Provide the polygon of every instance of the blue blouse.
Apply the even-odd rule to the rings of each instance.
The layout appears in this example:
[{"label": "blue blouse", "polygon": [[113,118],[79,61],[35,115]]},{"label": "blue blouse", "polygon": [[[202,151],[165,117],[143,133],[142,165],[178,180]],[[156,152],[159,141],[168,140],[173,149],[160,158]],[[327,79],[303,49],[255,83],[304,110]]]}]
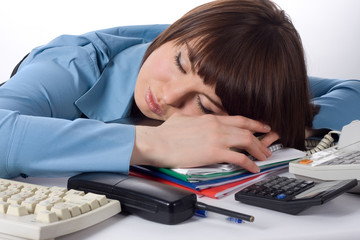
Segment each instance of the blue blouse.
[{"label": "blue blouse", "polygon": [[[57,38],[45,45],[34,49],[21,65],[16,75],[0,88],[0,177],[7,178],[16,177],[22,174],[34,176],[69,176],[80,172],[97,171],[111,171],[128,173],[136,129],[131,125],[112,123],[118,120],[129,117],[136,80],[143,56],[148,46],[168,25],[139,26],[119,27],[92,32],[77,36],[65,35]],[[360,119],[360,110],[357,104],[360,100],[360,80],[347,80],[309,78],[315,104],[321,105],[321,111],[314,119],[314,128],[325,128],[341,130],[342,126],[355,119]],[[84,113],[89,119],[80,118]]]}]

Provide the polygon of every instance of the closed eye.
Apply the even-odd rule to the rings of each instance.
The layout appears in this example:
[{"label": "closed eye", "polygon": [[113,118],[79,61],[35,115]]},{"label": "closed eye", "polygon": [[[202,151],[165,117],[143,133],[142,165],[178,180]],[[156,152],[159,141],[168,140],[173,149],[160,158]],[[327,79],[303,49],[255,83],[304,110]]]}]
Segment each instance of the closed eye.
[{"label": "closed eye", "polygon": [[196,96],[196,101],[198,106],[203,113],[206,114],[214,114],[214,112],[210,110],[205,107],[204,106],[202,103],[199,95]]}]

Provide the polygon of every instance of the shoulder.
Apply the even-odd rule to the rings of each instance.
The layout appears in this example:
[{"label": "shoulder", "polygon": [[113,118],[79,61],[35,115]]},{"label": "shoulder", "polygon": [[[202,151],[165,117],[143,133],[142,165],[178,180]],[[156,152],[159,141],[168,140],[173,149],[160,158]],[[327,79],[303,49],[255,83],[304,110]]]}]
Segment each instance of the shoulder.
[{"label": "shoulder", "polygon": [[133,38],[141,38],[145,40],[146,41],[151,41],[164,31],[169,25],[167,24],[156,24],[152,25],[139,25],[121,26],[94,31],[84,34],[84,36],[87,36],[95,34],[103,34],[117,36]]}]

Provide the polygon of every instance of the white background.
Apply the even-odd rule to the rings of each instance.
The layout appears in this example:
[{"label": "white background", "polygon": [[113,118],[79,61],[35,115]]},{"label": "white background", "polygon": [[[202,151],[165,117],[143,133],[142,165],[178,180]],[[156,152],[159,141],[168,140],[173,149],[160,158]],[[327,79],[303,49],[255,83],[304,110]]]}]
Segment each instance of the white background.
[{"label": "white background", "polygon": [[[172,23],[192,8],[208,1],[204,0],[184,0],[180,1],[168,0],[132,0],[126,1],[118,0],[12,0],[10,1],[0,1],[0,82],[6,81],[17,62],[34,47],[45,44],[57,36],[63,34],[81,34],[89,31],[117,26],[143,24],[166,23]],[[360,1],[356,0],[274,0],[277,4],[289,14],[295,26],[298,30],[303,40],[307,60],[309,75],[334,78],[360,78]]]}]

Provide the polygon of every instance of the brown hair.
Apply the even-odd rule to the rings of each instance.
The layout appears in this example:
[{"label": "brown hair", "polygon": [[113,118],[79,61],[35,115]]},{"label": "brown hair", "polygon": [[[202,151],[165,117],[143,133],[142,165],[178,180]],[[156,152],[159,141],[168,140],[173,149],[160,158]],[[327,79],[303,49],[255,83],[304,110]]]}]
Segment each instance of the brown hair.
[{"label": "brown hair", "polygon": [[304,149],[305,127],[311,127],[313,118],[313,108],[309,99],[307,75],[303,49],[300,37],[290,20],[283,11],[270,1],[266,0],[219,0],[202,5],[190,11],[159,35],[149,47],[143,61],[156,49],[166,42],[174,40],[179,45],[192,42],[189,56],[199,76],[203,78],[205,84],[215,85],[215,91],[229,115],[242,115],[269,124],[273,130],[280,135],[280,141],[286,146]]}]

